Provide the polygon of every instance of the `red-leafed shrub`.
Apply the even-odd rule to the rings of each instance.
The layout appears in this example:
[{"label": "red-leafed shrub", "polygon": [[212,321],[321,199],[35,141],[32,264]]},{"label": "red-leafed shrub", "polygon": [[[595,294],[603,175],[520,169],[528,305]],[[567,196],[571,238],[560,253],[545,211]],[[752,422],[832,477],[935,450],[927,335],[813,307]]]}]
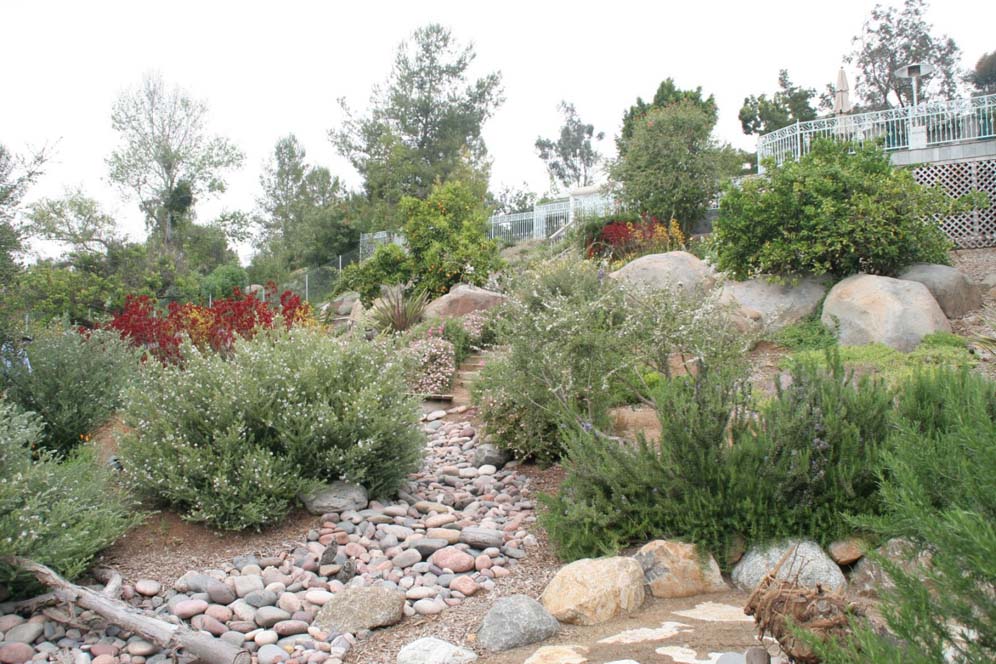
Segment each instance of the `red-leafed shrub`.
[{"label": "red-leafed shrub", "polygon": [[288,290],[280,295],[278,304],[272,303],[277,289],[271,284],[262,300],[254,293],[243,293],[236,288],[231,298],[215,300],[210,307],[187,303],[170,303],[165,310],[158,307],[156,300],[147,296],[128,296],[124,309],[115,316],[108,327],[115,330],[124,338],[165,364],[178,363],[182,358],[180,347],[185,336],[198,348],[210,348],[223,354],[230,350],[236,337],[251,339],[259,329],[271,329],[278,318],[283,321],[286,328],[305,323],[310,318],[310,305]]},{"label": "red-leafed shrub", "polygon": [[584,238],[586,255],[590,258],[598,256],[614,261],[622,259],[629,260],[650,253],[661,253],[682,248],[685,238],[677,221],[664,222],[656,217],[644,214],[639,217],[629,218],[619,218],[613,217],[596,220],[588,225]]}]

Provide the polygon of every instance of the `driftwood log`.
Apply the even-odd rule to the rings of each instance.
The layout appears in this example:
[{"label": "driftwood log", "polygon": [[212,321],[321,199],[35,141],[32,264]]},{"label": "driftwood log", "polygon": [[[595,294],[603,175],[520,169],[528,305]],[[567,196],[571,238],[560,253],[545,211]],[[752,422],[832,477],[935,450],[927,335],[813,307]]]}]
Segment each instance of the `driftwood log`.
[{"label": "driftwood log", "polygon": [[250,652],[205,633],[195,631],[181,624],[176,625],[148,616],[115,598],[120,591],[120,577],[114,573],[103,575],[108,581],[104,592],[96,592],[71,583],[46,566],[21,558],[8,558],[8,562],[31,574],[40,582],[53,590],[54,597],[63,602],[89,609],[120,628],[138,634],[164,649],[181,649],[201,662],[208,664],[251,664]]}]

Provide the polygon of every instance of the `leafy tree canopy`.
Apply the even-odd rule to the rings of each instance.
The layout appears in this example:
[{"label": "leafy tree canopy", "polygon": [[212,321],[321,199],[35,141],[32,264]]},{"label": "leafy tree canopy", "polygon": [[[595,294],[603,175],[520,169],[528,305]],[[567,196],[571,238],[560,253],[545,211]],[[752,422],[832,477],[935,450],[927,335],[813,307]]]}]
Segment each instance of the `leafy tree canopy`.
[{"label": "leafy tree canopy", "polygon": [[364,191],[369,202],[383,206],[377,213],[397,218],[397,204],[405,195],[425,199],[436,182],[445,182],[468,167],[486,173],[488,167],[486,147],[482,137],[482,126],[503,100],[500,73],[493,72],[472,80],[470,70],[476,56],[473,46],[460,44],[449,30],[437,24],[430,24],[414,31],[411,40],[400,44],[392,71],[385,85],[374,89],[369,112],[361,117],[353,114],[343,100],[339,100],[349,119],[341,129],[329,131],[330,138],[340,152],[348,158],[364,179]]},{"label": "leafy tree canopy", "polygon": [[624,113],[622,130],[620,136],[616,139],[618,151],[620,157],[626,151],[629,140],[634,132],[638,120],[642,119],[651,109],[659,109],[680,102],[688,102],[700,108],[711,121],[710,131],[717,121],[718,115],[718,109],[713,94],[704,99],[701,87],[691,90],[680,90],[671,78],[666,78],[659,86],[651,102],[647,103],[638,97],[636,103]]},{"label": "leafy tree canopy", "polygon": [[788,71],[784,69],[779,72],[778,80],[780,89],[769,97],[763,94],[746,98],[739,114],[743,132],[747,134],[763,135],[799,121],[814,120],[818,113],[811,103],[816,94],[815,89],[799,87],[791,82]]},{"label": "leafy tree canopy", "polygon": [[112,108],[112,126],[122,141],[107,160],[111,180],[137,199],[151,229],[155,230],[167,248],[180,249],[175,232],[178,226],[190,219],[193,204],[198,197],[225,191],[224,171],[241,166],[243,154],[227,139],[209,134],[206,124],[207,106],[178,88],[169,88],[160,76],[148,74],[138,87],[121,95]]},{"label": "leafy tree canopy", "polygon": [[936,68],[933,73],[922,78],[918,85],[919,101],[925,101],[935,97],[952,98],[958,95],[958,65],[961,50],[949,36],[932,34],[933,26],[926,21],[927,0],[906,0],[901,10],[891,6],[876,5],[864,25],[861,33],[853,38],[854,50],[844,59],[855,66],[859,72],[854,87],[861,104],[869,109],[912,106],[913,101],[912,80],[895,76],[895,71],[902,66],[915,63],[928,63]]},{"label": "leafy tree canopy", "polygon": [[975,87],[980,92],[986,94],[996,93],[996,49],[993,52],[984,54],[977,62],[975,68],[967,75],[967,81]]},{"label": "leafy tree canopy", "polygon": [[593,124],[584,124],[580,119],[573,104],[562,101],[558,107],[565,117],[558,140],[538,138],[535,145],[541,159],[545,162],[554,188],[560,185],[568,189],[588,186],[594,183],[594,171],[601,159],[601,154],[592,146],[592,140],[601,141],[604,137],[604,132],[595,132]]}]

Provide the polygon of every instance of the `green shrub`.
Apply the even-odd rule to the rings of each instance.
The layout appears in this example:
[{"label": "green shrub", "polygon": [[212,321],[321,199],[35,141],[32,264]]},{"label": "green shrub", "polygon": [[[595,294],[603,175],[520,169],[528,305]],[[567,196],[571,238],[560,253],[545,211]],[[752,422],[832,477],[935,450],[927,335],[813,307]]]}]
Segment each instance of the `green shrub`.
[{"label": "green shrub", "polygon": [[934,218],[949,213],[954,205],[942,188],[928,188],[917,184],[910,171],[893,168],[887,155],[875,144],[856,145],[828,140],[815,141],[809,154],[778,166],[769,163],[766,175],[726,188],[712,237],[718,267],[740,279],[760,275],[830,274],[842,277],[859,272],[892,275],[913,262],[947,263],[951,244]]},{"label": "green shrub", "polygon": [[202,279],[201,284],[202,289],[214,299],[221,299],[231,297],[236,288],[243,290],[250,284],[247,271],[237,263],[228,263],[217,267]]},{"label": "green shrub", "polygon": [[573,431],[567,444],[567,476],[557,496],[544,499],[549,509],[541,518],[560,556],[571,558],[608,553],[626,545],[657,537],[676,537],[700,544],[724,565],[731,538],[740,534],[750,541],[763,541],[789,535],[809,537],[826,542],[848,530],[845,514],[868,514],[877,511],[876,476],[888,432],[891,393],[880,384],[864,380],[856,385],[846,377],[838,360],[828,372],[811,365],[795,367],[792,383],[756,416],[748,416],[743,369],[728,363],[700,363],[694,376],[673,377],[660,382],[654,395],[662,431],[659,442],[621,443],[593,431]]},{"label": "green shrub", "polygon": [[30,362],[30,369],[11,348],[3,360],[8,368],[0,376],[0,388],[6,389],[8,398],[25,410],[37,413],[45,425],[39,446],[58,454],[67,454],[95,429],[107,421],[120,406],[122,392],[134,379],[140,367],[138,354],[113,331],[92,331],[85,334],[60,326],[51,326],[40,331],[24,350]]},{"label": "green shrub", "polygon": [[952,661],[979,664],[996,661],[996,607],[992,595],[996,582],[996,476],[992,470],[996,465],[996,384],[966,370],[941,368],[918,373],[900,389],[900,420],[891,450],[886,456],[880,493],[885,512],[879,517],[854,519],[854,525],[874,531],[885,537],[902,536],[931,553],[929,567],[908,571],[876,556],[892,578],[896,589],[884,593],[881,611],[892,635],[886,635],[856,621],[854,637],[845,643],[815,644],[815,649],[827,664],[861,661],[876,664],[944,664]]},{"label": "green shrub", "polygon": [[[0,560],[8,556],[20,556],[45,564],[70,578],[76,577],[86,569],[95,555],[142,519],[131,503],[115,487],[109,470],[98,463],[92,447],[80,448],[60,463],[48,454],[37,450],[42,436],[42,422],[35,415],[18,411],[12,404],[0,399]],[[13,589],[15,596],[31,588],[27,575],[0,561],[0,589]]]},{"label": "green shrub", "polygon": [[531,458],[543,463],[553,462],[561,455],[564,423],[583,420],[604,428],[615,377],[625,366],[620,337],[624,322],[621,291],[617,287],[602,280],[593,266],[578,260],[566,259],[544,265],[537,271],[528,272],[520,281],[515,297],[506,305],[497,323],[499,343],[506,345],[506,350],[485,367],[475,385],[474,391],[486,428],[498,444],[521,458]]},{"label": "green shrub", "polygon": [[483,190],[478,191],[475,185],[458,180],[435,185],[427,199],[421,200],[408,196],[401,200],[400,207],[406,219],[403,229],[408,247],[409,259],[415,284],[433,297],[446,294],[452,286],[461,283],[483,286],[491,272],[497,270],[501,265],[496,242],[487,238],[488,210],[485,203]]},{"label": "green shrub", "polygon": [[882,382],[866,377],[858,379],[847,373],[837,353],[830,353],[826,369],[811,363],[797,365],[791,373],[791,383],[786,387],[778,386],[776,397],[765,405],[756,427],[747,427],[736,436],[731,454],[731,496],[742,533],[754,542],[787,536],[811,538],[826,544],[851,532],[844,518],[849,514],[873,514],[878,512],[877,475],[890,431],[893,392]]},{"label": "green shrub", "polygon": [[393,359],[393,345],[325,335],[316,329],[297,328],[257,335],[252,341],[238,339],[230,358],[185,347],[185,368],[152,366],[126,398],[126,416],[135,433],[122,444],[122,457],[132,487],[165,504],[174,506],[190,519],[226,529],[256,528],[279,520],[295,501],[296,495],[314,481],[342,479],[366,486],[373,496],[389,496],[419,463],[423,438],[418,426],[418,405],[407,393],[404,364]]},{"label": "green shrub", "polygon": [[364,305],[368,307],[380,294],[381,286],[408,283],[412,278],[412,272],[408,257],[404,249],[393,243],[378,245],[372,256],[364,261],[348,265],[344,268],[336,285],[336,293],[351,291],[359,293]]}]

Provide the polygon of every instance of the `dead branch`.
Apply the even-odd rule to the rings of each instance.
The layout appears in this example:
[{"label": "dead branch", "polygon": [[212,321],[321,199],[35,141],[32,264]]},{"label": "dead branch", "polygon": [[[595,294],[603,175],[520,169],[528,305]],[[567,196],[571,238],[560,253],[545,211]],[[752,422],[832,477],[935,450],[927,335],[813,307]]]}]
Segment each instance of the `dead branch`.
[{"label": "dead branch", "polygon": [[[64,579],[50,568],[30,560],[10,556],[6,562],[34,575],[38,581],[54,590],[54,596],[62,601],[89,609],[124,630],[136,633],[164,649],[182,649],[200,661],[209,664],[250,664],[251,656],[249,652],[205,633],[197,632],[184,625],[175,625],[151,617],[111,597],[74,584]],[[113,575],[108,587],[114,582]]]}]

